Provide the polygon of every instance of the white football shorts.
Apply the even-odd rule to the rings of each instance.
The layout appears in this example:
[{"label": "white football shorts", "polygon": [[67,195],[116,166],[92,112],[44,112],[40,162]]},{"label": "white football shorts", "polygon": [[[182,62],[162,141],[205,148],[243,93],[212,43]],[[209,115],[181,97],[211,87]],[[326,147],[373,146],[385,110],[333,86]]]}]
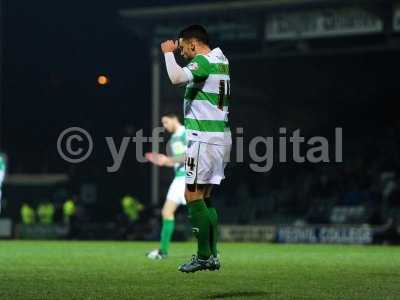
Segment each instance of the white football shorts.
[{"label": "white football shorts", "polygon": [[219,185],[221,181],[225,178],[224,170],[229,160],[231,148],[231,144],[225,145],[221,145],[211,144],[199,141],[189,141],[186,156],[185,171],[186,169],[186,184],[212,184]]},{"label": "white football shorts", "polygon": [[168,190],[166,199],[167,201],[171,201],[177,204],[178,205],[186,205],[185,196],[185,176],[179,176],[175,177],[170,186]]}]

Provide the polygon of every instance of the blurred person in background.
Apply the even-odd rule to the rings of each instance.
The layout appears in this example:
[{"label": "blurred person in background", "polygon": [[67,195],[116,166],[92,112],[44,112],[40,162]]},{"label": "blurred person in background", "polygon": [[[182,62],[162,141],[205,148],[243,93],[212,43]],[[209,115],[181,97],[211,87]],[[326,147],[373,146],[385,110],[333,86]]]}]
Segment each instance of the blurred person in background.
[{"label": "blurred person in background", "polygon": [[151,251],[146,254],[149,259],[162,259],[167,257],[175,225],[175,212],[180,205],[186,205],[185,196],[185,168],[184,164],[187,145],[187,141],[185,128],[180,122],[176,113],[165,113],[161,120],[163,126],[168,132],[172,134],[170,141],[170,145],[172,152],[172,156],[168,156],[160,153],[147,153],[146,156],[152,163],[158,166],[162,166],[174,168],[175,176],[168,190],[165,202],[162,209],[162,226],[160,240],[160,248]]},{"label": "blurred person in background", "polygon": [[385,233],[386,239],[389,243],[396,244],[400,244],[400,178],[396,178],[394,181],[394,186],[388,195],[386,200],[384,204],[384,215],[387,220],[388,228]]},{"label": "blurred person in background", "polygon": [[63,213],[64,223],[68,228],[67,238],[71,239],[77,236],[78,230],[76,214],[77,214],[76,203],[77,199],[76,196],[72,196],[74,197],[69,198],[64,202],[63,207]]},{"label": "blurred person in background", "polygon": [[135,198],[129,195],[125,195],[122,199],[121,203],[124,214],[127,216],[130,221],[135,222],[139,219],[139,214],[144,208],[144,206]]},{"label": "blurred person in background", "polygon": [[70,224],[76,213],[76,208],[74,198],[70,198],[66,200],[63,205],[63,215],[64,223],[66,224]]},{"label": "blurred person in background", "polygon": [[37,213],[39,221],[39,223],[47,225],[52,224],[54,219],[54,210],[55,212],[54,205],[50,202],[40,203],[37,209]]},{"label": "blurred person in background", "polygon": [[25,225],[31,225],[35,223],[35,212],[33,208],[28,204],[27,203],[23,203],[20,210],[22,223]]},{"label": "blurred person in background", "polygon": [[144,206],[135,198],[128,194],[122,198],[121,202],[122,210],[126,226],[125,231],[124,229],[123,237],[128,240],[129,234],[130,234],[134,232],[135,226],[138,221],[140,216],[140,212],[144,210]]}]

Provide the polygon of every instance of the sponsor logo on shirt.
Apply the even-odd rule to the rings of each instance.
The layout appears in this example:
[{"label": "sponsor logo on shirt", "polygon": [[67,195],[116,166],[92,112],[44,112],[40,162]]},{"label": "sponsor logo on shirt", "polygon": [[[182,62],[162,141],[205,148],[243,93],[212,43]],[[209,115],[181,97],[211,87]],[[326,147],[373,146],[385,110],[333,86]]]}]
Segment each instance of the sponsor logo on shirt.
[{"label": "sponsor logo on shirt", "polygon": [[188,69],[193,71],[198,69],[199,67],[197,62],[192,62],[194,63],[190,63],[187,67],[188,67]]}]

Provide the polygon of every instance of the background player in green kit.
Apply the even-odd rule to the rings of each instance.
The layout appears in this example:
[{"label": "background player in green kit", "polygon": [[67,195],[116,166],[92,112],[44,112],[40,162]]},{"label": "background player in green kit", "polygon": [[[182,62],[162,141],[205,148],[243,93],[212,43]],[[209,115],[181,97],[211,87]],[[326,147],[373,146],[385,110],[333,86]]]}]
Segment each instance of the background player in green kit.
[{"label": "background player in green kit", "polygon": [[160,248],[147,253],[147,257],[151,259],[162,259],[167,257],[170,243],[174,229],[174,215],[179,205],[187,205],[184,197],[185,189],[185,168],[184,164],[187,145],[187,141],[185,127],[180,122],[177,115],[173,113],[168,113],[163,115],[161,120],[164,128],[170,133],[172,134],[169,144],[172,151],[172,156],[168,156],[160,153],[147,153],[146,156],[151,162],[159,166],[173,167],[175,171],[175,176],[169,188],[165,202],[162,211],[162,222]]},{"label": "background player in green kit", "polygon": [[[184,99],[185,126],[188,139],[188,147],[186,155],[186,183],[185,194],[192,230],[197,239],[197,253],[190,261],[179,266],[179,270],[183,272],[195,272],[201,270],[216,270],[220,268],[220,263],[217,248],[217,227],[218,219],[217,212],[211,201],[211,191],[215,185],[219,185],[224,176],[224,169],[229,157],[232,142],[230,130],[228,124],[228,107],[230,99],[230,86],[229,61],[219,47],[211,49],[207,32],[201,25],[191,25],[180,32],[178,41],[167,40],[161,44],[161,49],[164,54],[167,72],[172,84],[177,85],[186,84]],[[180,67],[176,62],[174,54],[178,49],[183,57],[191,62],[185,67]]]}]

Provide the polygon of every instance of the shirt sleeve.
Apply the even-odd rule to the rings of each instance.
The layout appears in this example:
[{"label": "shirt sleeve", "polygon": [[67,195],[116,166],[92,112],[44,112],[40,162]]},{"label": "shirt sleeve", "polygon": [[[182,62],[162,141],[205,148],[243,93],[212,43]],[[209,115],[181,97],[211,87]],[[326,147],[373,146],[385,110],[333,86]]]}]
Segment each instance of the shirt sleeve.
[{"label": "shirt sleeve", "polygon": [[168,75],[170,79],[173,84],[182,84],[188,82],[192,80],[192,76],[191,74],[187,74],[187,72],[177,64],[173,53],[169,52],[164,54],[167,71]]},{"label": "shirt sleeve", "polygon": [[202,81],[206,80],[210,73],[210,64],[208,60],[202,55],[197,55],[197,56],[193,58],[191,62],[185,67],[183,68],[185,72],[189,75],[190,74],[191,79],[194,81]]}]

